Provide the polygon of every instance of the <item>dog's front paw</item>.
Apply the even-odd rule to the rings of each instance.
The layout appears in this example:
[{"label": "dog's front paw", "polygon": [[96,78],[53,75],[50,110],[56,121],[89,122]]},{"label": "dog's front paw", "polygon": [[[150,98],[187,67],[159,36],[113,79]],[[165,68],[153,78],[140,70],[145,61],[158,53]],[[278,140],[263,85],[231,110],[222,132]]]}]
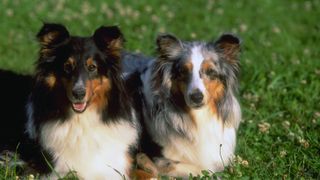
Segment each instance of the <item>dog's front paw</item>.
[{"label": "dog's front paw", "polygon": [[155,177],[159,176],[158,175],[158,171],[156,166],[147,155],[143,153],[140,153],[136,155],[136,159],[138,167],[147,172],[148,173],[152,174]]},{"label": "dog's front paw", "polygon": [[160,174],[167,174],[175,169],[175,166],[178,162],[168,159],[164,158],[155,158],[154,160],[157,168]]}]

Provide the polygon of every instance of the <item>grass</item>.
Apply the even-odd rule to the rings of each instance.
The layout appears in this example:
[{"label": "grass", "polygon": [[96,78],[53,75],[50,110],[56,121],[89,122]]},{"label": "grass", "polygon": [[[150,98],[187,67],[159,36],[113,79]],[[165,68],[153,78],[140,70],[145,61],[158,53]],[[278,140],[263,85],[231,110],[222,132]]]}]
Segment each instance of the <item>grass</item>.
[{"label": "grass", "polygon": [[[120,25],[127,40],[126,49],[152,55],[155,47],[154,40],[158,32],[170,32],[185,40],[210,40],[215,38],[223,32],[233,32],[239,35],[243,41],[243,52],[241,58],[241,75],[239,96],[242,106],[243,120],[238,133],[238,139],[236,152],[237,158],[233,165],[218,176],[230,179],[249,179],[253,178],[266,179],[288,179],[295,178],[320,179],[320,104],[320,59],[320,26],[319,22],[320,12],[320,1],[316,0],[305,1],[299,0],[273,0],[257,1],[243,0],[235,1],[219,0],[197,1],[153,1],[143,0],[134,2],[104,0],[88,1],[38,1],[16,0],[0,0],[0,68],[13,70],[26,73],[32,72],[33,64],[37,57],[38,46],[35,39],[35,35],[41,26],[42,21],[59,22],[65,24],[73,34],[82,35],[90,35],[99,25]],[[203,178],[211,175],[205,172]],[[0,174],[3,178],[3,169]],[[16,177],[6,177],[10,179]]]}]

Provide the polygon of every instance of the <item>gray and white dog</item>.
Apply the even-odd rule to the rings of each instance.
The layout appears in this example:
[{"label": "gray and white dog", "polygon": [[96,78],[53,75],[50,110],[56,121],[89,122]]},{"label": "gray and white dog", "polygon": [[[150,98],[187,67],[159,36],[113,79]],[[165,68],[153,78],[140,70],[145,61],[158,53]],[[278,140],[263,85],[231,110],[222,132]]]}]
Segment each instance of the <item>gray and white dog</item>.
[{"label": "gray and white dog", "polygon": [[[170,34],[165,34],[157,36],[157,58],[147,58],[143,56],[124,54],[124,66],[127,74],[131,74],[135,70],[140,73],[142,101],[142,108],[145,130],[145,136],[150,138],[159,148],[147,148],[150,146],[142,141],[142,151],[152,157],[160,155],[161,158],[154,159],[155,164],[161,174],[186,177],[191,173],[195,175],[201,174],[202,169],[214,172],[222,171],[225,166],[229,164],[233,157],[236,144],[236,134],[241,118],[240,106],[235,96],[237,88],[239,66],[240,42],[239,38],[231,34],[224,34],[215,41],[211,42],[185,42]],[[155,150],[161,153],[155,156]]]}]

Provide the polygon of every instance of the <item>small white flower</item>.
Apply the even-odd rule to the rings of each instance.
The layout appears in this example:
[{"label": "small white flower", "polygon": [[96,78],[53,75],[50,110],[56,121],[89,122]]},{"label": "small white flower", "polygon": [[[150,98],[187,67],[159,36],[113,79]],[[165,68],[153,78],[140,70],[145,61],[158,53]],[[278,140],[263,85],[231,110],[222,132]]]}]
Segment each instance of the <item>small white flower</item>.
[{"label": "small white flower", "polygon": [[245,24],[240,24],[240,28],[239,26],[240,32],[246,32],[248,30],[248,26]]},{"label": "small white flower", "polygon": [[289,129],[290,127],[290,122],[288,121],[284,121],[283,123],[282,121],[282,125],[285,129]]},{"label": "small white flower", "polygon": [[160,19],[158,16],[154,15],[153,16],[152,14],[151,19],[154,23],[158,23]]},{"label": "small white flower", "polygon": [[14,15],[14,11],[12,9],[8,9],[6,10],[6,14],[8,17],[12,17]]},{"label": "small white flower", "polygon": [[247,160],[243,160],[241,163],[243,166],[248,167],[249,165],[248,161]]},{"label": "small white flower", "polygon": [[312,8],[312,3],[310,1],[306,1],[304,5],[304,7],[306,11],[310,11]]},{"label": "small white flower", "polygon": [[167,11],[167,17],[171,19],[174,18],[175,14],[174,16],[174,13],[169,11],[168,13]]},{"label": "small white flower", "polygon": [[28,176],[28,180],[34,180],[34,178],[35,178],[33,174],[31,174]]},{"label": "small white flower", "polygon": [[306,55],[310,55],[311,52],[310,49],[306,48],[303,50],[303,53]]},{"label": "small white flower", "polygon": [[218,8],[216,11],[217,14],[219,15],[223,15],[224,14],[224,10],[222,8]]},{"label": "small white flower", "polygon": [[272,33],[273,32],[277,34],[280,34],[281,32],[280,28],[276,26],[275,25],[272,29]]},{"label": "small white flower", "polygon": [[280,151],[280,157],[284,157],[288,154],[287,153],[285,150],[281,150],[283,151]]},{"label": "small white flower", "polygon": [[310,145],[308,141],[302,138],[299,139],[300,146],[301,144],[304,148],[308,148]]},{"label": "small white flower", "polygon": [[266,122],[263,122],[258,124],[259,130],[259,131],[263,133],[267,133],[269,130],[271,125],[270,124]]},{"label": "small white flower", "polygon": [[148,5],[146,6],[145,7],[145,11],[150,13],[152,11],[152,7]]},{"label": "small white flower", "polygon": [[160,33],[164,33],[166,31],[164,27],[160,27],[159,30]]},{"label": "small white flower", "polygon": [[196,38],[197,36],[197,34],[193,32],[190,34],[191,38]]},{"label": "small white flower", "polygon": [[307,81],[303,79],[303,80],[300,81],[301,84],[307,84]]}]

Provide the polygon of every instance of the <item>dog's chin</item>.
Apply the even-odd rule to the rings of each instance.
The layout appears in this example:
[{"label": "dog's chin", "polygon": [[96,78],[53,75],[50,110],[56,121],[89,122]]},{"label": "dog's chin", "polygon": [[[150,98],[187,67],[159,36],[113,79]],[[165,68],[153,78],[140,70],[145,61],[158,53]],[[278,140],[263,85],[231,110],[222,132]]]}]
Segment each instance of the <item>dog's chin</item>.
[{"label": "dog's chin", "polygon": [[193,109],[199,109],[203,107],[205,103],[201,103],[197,104],[193,103],[188,105],[190,106],[189,107]]},{"label": "dog's chin", "polygon": [[81,113],[85,111],[87,107],[87,102],[75,102],[77,103],[72,103],[72,107],[75,112],[77,113]]}]

